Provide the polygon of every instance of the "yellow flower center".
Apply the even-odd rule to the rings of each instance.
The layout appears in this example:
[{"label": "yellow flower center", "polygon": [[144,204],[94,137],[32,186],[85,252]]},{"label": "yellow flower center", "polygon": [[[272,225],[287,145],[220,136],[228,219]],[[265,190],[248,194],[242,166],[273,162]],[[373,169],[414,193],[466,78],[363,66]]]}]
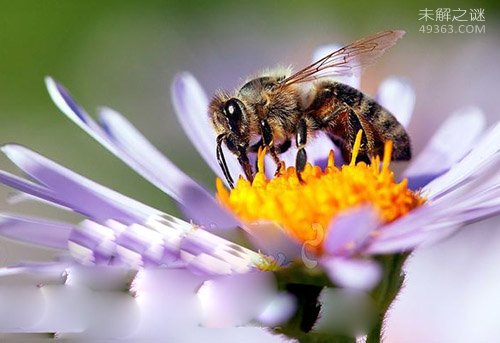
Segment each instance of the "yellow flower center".
[{"label": "yellow flower center", "polygon": [[240,176],[234,189],[229,192],[218,178],[216,184],[219,201],[241,219],[248,222],[267,220],[279,224],[293,237],[301,242],[321,240],[315,244],[320,251],[324,232],[319,232],[319,228],[326,229],[333,218],[343,211],[366,204],[373,206],[378,212],[382,222],[390,222],[404,215],[424,202],[422,197],[408,189],[406,179],[398,183],[395,181],[393,172],[389,168],[392,151],[392,141],[386,141],[383,160],[376,156],[369,165],[363,162],[355,163],[361,145],[361,130],[357,135],[350,164],[337,168],[334,164],[333,150],[329,155],[327,167],[323,170],[319,167],[307,164],[301,175],[303,182],[299,181],[294,167],[285,168],[284,162],[277,176],[271,179],[267,178],[264,172],[264,163],[265,149],[258,152],[258,171],[252,183]]}]

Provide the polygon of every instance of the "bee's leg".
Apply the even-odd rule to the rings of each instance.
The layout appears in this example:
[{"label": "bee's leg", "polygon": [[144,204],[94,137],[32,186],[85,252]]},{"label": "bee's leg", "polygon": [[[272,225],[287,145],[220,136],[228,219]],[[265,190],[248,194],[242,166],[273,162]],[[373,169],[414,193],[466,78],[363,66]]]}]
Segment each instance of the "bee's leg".
[{"label": "bee's leg", "polygon": [[249,147],[249,152],[256,153],[257,153],[260,147],[263,146],[263,139],[261,138],[258,142],[254,144]]},{"label": "bee's leg", "polygon": [[240,164],[244,171],[246,177],[249,182],[253,182],[253,172],[246,150],[246,148],[243,148],[239,150],[238,155],[238,160]]},{"label": "bee's leg", "polygon": [[268,122],[264,119],[263,118],[260,122],[263,145],[269,149],[269,152],[277,166],[277,168],[275,174],[276,175],[280,172],[281,162],[278,156],[275,145],[274,146],[274,141],[271,128],[270,127]]},{"label": "bee's leg", "polygon": [[225,135],[219,135],[217,138],[217,145],[216,152],[217,160],[230,187],[234,189],[234,182],[231,176],[225,159],[224,156],[222,148],[222,143],[225,138]]},{"label": "bee's leg", "polygon": [[292,140],[288,139],[283,142],[283,143],[278,146],[277,145],[277,150],[278,154],[281,154],[286,152],[291,146],[291,141]]},{"label": "bee's leg", "polygon": [[303,182],[301,175],[301,173],[304,169],[306,165],[307,161],[307,154],[305,148],[307,141],[307,123],[304,117],[299,122],[297,126],[296,135],[296,145],[298,149],[296,157],[296,164],[295,162],[296,168],[297,176],[300,181]]}]

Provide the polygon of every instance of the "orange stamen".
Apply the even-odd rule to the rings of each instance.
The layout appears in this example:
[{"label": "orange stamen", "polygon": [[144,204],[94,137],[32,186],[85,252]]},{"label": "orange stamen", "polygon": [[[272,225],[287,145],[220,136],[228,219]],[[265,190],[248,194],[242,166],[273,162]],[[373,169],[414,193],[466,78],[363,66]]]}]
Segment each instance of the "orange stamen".
[{"label": "orange stamen", "polygon": [[[308,163],[301,175],[304,182],[299,181],[294,167],[282,167],[278,175],[268,180],[264,172],[264,158],[267,150],[261,149],[258,153],[258,170],[252,183],[240,177],[234,189],[229,192],[223,185],[221,180],[217,179],[216,184],[219,201],[241,219],[249,222],[263,220],[272,221],[282,226],[291,236],[299,241],[309,243],[313,250],[321,251],[322,242],[317,242],[319,229],[326,230],[330,222],[340,213],[351,208],[366,204],[374,206],[383,222],[390,222],[404,215],[424,203],[424,199],[407,188],[407,179],[397,183],[389,167],[392,153],[392,142],[386,142],[382,163],[377,155],[369,166],[365,162],[355,163],[360,149],[362,131],[357,134],[350,163],[339,168],[334,165],[334,155],[332,150],[328,157],[328,166],[323,170]],[[321,235],[321,241],[325,235]]]}]

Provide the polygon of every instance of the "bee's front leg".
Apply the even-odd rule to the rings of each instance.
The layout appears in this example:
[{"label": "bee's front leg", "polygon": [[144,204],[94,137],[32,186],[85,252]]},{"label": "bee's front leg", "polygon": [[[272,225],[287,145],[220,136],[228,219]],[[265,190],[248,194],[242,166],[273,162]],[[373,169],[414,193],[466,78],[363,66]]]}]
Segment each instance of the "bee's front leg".
[{"label": "bee's front leg", "polygon": [[243,170],[248,181],[251,182],[253,181],[253,172],[247,153],[247,148],[243,147],[238,150],[237,158]]},{"label": "bee's front leg", "polygon": [[298,149],[296,157],[296,170],[298,179],[303,182],[301,175],[301,173],[304,169],[306,165],[307,161],[307,154],[305,148],[306,143],[307,145],[307,123],[304,117],[298,123],[296,131],[296,145]]}]

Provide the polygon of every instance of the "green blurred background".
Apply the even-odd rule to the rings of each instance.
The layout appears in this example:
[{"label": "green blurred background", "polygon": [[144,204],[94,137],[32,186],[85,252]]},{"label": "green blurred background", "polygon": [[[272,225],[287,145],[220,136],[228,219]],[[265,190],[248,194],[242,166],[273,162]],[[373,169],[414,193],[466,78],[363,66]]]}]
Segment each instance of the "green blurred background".
[{"label": "green blurred background", "polygon": [[[315,46],[327,43],[347,43],[357,38],[391,28],[405,29],[408,35],[375,66],[367,70],[363,77],[363,90],[373,95],[378,83],[386,76],[396,74],[407,78],[415,85],[418,94],[416,114],[410,127],[416,152],[420,149],[441,121],[455,109],[466,104],[479,104],[488,114],[491,121],[498,116],[494,88],[499,77],[497,63],[499,59],[498,34],[499,3],[484,1],[403,2],[399,1],[143,1],[68,1],[0,1],[0,143],[21,143],[94,180],[168,212],[179,213],[168,197],[146,182],[106,151],[60,113],[51,102],[44,87],[43,78],[48,74],[62,82],[91,115],[97,106],[107,105],[121,112],[161,150],[183,169],[213,190],[214,176],[198,155],[183,133],[173,112],[170,96],[170,83],[177,72],[187,70],[195,74],[210,95],[217,88],[234,88],[249,74],[277,64],[292,64],[298,67],[308,63]],[[419,10],[440,8],[485,8],[486,34],[424,34],[419,32]],[[2,200],[0,209],[25,212],[77,221],[77,217],[36,204],[7,205]],[[12,171],[16,169],[2,156],[0,160],[1,168]],[[2,186],[0,194],[4,200],[11,191]]]},{"label": "green blurred background", "polygon": [[[176,72],[188,70],[196,76],[210,94],[217,88],[234,88],[249,74],[279,64],[292,64],[298,67],[308,63],[314,47],[327,43],[347,43],[362,36],[393,28],[407,30],[407,36],[375,65],[363,74],[362,89],[373,96],[381,80],[390,75],[399,75],[408,79],[417,90],[416,110],[409,129],[415,151],[419,152],[442,121],[461,106],[476,105],[485,110],[489,125],[500,118],[500,111],[497,104],[500,54],[500,1],[490,1],[315,1],[44,1],[0,0],[0,143],[16,142],[27,146],[96,181],[167,212],[179,213],[168,197],[143,180],[62,115],[51,102],[44,87],[43,76],[51,75],[64,84],[91,114],[97,106],[107,105],[121,112],[161,150],[189,174],[213,190],[214,176],[185,137],[174,115],[170,97],[170,84]],[[422,313],[433,313],[432,306],[439,306],[451,287],[468,285],[460,270],[467,264],[472,269],[482,261],[474,259],[485,242],[500,242],[494,235],[500,223],[489,221],[486,228],[459,236],[446,246],[441,245],[412,259],[413,274],[422,276],[412,281],[418,292],[406,298],[409,303],[401,308],[409,314],[398,324],[404,335],[413,321],[416,332],[436,321],[426,315],[415,315],[414,309],[419,306]],[[446,8],[455,9],[485,8],[485,34],[424,34],[420,32],[419,10]],[[2,240],[0,244],[0,266],[31,259],[50,259],[55,252]],[[15,206],[7,205],[5,201],[11,190],[0,187],[0,210],[34,214],[78,222],[79,217],[41,204],[25,203]],[[442,282],[445,291],[429,299],[430,288],[440,277],[444,280],[447,271],[451,283]],[[0,168],[18,173],[3,155],[0,159]],[[460,318],[460,311],[451,306],[447,318]],[[496,267],[500,274],[500,264],[483,268],[487,276]],[[477,309],[468,307],[462,310],[475,314]],[[482,291],[470,290],[473,297]],[[467,292],[458,287],[457,292]]]}]

